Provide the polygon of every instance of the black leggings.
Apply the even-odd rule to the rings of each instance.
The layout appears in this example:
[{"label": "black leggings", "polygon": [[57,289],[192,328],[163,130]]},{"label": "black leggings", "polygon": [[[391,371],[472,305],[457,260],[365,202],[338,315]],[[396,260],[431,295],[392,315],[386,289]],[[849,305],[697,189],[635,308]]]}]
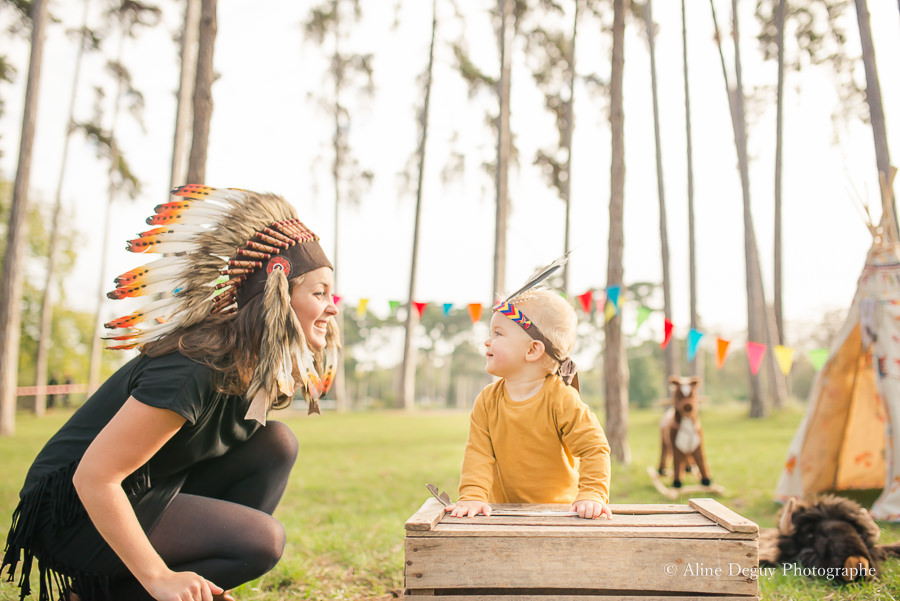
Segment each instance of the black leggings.
[{"label": "black leggings", "polygon": [[[227,590],[259,577],[269,571],[281,557],[285,542],[283,526],[271,516],[281,498],[297,454],[298,442],[291,430],[282,422],[271,422],[261,428],[245,443],[218,458],[199,464],[190,474],[180,493],[176,495],[148,535],[150,542],[172,571],[192,571]],[[134,578],[130,576],[111,581],[112,598],[116,600],[148,600],[153,599]]]}]

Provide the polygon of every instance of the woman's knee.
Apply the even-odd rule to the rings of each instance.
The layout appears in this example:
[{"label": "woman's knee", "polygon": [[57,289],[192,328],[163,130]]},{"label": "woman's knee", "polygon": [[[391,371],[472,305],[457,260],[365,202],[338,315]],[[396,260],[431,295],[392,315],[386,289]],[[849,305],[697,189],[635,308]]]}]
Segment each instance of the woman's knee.
[{"label": "woman's knee", "polygon": [[266,441],[268,447],[267,452],[267,459],[277,463],[293,466],[298,453],[299,445],[296,436],[290,428],[282,422],[274,421],[267,423],[264,427],[257,432],[254,436],[262,436]]},{"label": "woman's knee", "polygon": [[286,541],[286,533],[281,523],[267,515],[267,520],[254,532],[252,543],[247,547],[246,563],[251,566],[257,577],[266,573],[272,569],[282,557]]}]

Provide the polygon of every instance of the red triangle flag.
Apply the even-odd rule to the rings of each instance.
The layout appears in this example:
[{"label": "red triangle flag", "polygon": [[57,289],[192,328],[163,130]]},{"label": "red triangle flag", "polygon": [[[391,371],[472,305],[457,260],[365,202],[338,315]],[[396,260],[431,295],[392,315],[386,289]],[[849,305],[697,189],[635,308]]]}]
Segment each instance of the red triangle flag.
[{"label": "red triangle flag", "polygon": [[661,348],[666,348],[670,341],[673,333],[674,325],[668,318],[665,318],[664,323],[664,339],[661,344]]},{"label": "red triangle flag", "polygon": [[480,303],[469,303],[468,308],[469,312],[472,323],[475,323],[481,320],[482,315],[483,307]]},{"label": "red triangle flag", "polygon": [[413,301],[413,303],[412,303],[416,310],[419,318],[421,319],[421,318],[426,307],[428,303],[426,302],[417,302]]},{"label": "red triangle flag", "polygon": [[760,368],[762,360],[766,352],[766,345],[761,343],[747,342],[747,352],[752,374],[756,375]]},{"label": "red triangle flag", "polygon": [[582,309],[584,313],[589,314],[591,313],[593,301],[593,291],[589,290],[582,294],[577,296],[581,304]]}]

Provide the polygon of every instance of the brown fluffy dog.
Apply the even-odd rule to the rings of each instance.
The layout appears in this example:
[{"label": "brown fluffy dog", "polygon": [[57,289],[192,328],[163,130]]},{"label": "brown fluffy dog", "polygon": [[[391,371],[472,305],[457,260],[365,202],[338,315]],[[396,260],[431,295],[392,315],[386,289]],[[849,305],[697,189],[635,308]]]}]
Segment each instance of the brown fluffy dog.
[{"label": "brown fluffy dog", "polygon": [[787,563],[794,563],[810,569],[813,575],[824,576],[837,581],[876,578],[880,564],[889,556],[900,556],[900,543],[889,545],[877,545],[880,529],[867,510],[852,500],[831,495],[822,495],[806,501],[790,498],[780,512],[779,527],[762,531],[760,535],[760,565],[775,565]]}]

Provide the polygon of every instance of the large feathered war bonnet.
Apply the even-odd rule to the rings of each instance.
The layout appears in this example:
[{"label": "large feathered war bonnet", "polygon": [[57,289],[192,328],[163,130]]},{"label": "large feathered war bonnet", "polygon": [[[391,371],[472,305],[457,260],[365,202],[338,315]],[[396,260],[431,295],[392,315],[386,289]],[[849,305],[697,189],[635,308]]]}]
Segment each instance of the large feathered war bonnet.
[{"label": "large feathered war bonnet", "polygon": [[579,386],[576,366],[573,360],[556,347],[552,342],[538,327],[535,322],[527,317],[516,304],[525,302],[534,297],[527,294],[537,287],[567,263],[570,251],[547,266],[539,270],[520,288],[504,300],[499,301],[493,306],[492,311],[504,315],[519,326],[534,340],[540,341],[543,345],[548,356],[557,363],[556,373],[562,378],[564,382],[578,390]]},{"label": "large feathered war bonnet", "polygon": [[110,335],[107,339],[115,341],[110,349],[134,348],[204,321],[209,315],[235,313],[260,294],[265,322],[257,362],[245,395],[251,403],[245,417],[265,424],[267,411],[289,406],[298,383],[312,413],[319,413],[318,400],[333,383],[339,337],[333,317],[328,320],[325,349],[316,352],[308,347],[300,324],[290,304],[289,280],[322,267],[332,267],[319,244],[317,236],[299,221],[292,206],[279,196],[234,189],[221,189],[189,184],[171,191],[176,200],[157,206],[146,222],[155,227],[128,242],[128,250],[139,253],[161,253],[162,257],[117,277],[115,290],[107,295],[113,299],[150,295],[155,299],[137,311],[105,324],[109,329],[124,329],[126,333]]}]

